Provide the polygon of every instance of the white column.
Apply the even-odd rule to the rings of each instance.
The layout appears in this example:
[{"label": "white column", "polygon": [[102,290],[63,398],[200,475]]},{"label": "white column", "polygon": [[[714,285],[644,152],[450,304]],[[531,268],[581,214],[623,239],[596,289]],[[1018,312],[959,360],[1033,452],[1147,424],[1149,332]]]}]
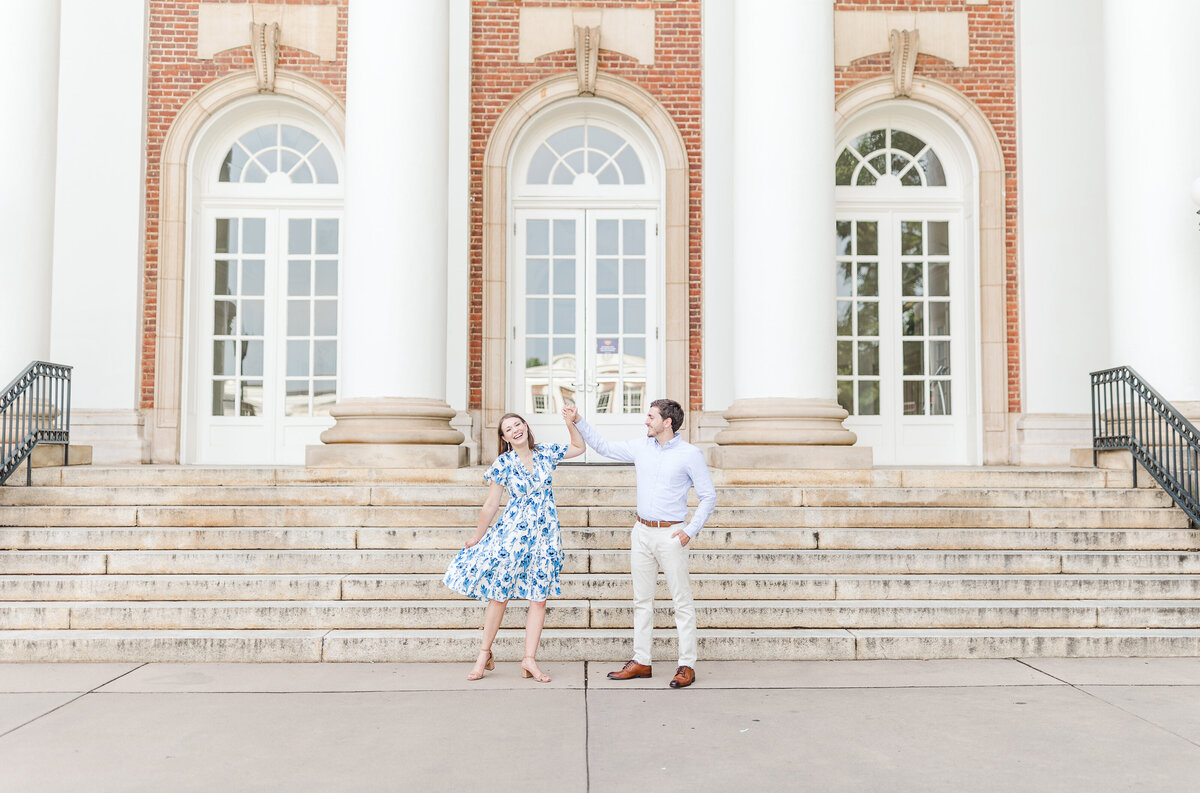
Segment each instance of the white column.
[{"label": "white column", "polygon": [[733,287],[733,405],[724,414],[731,427],[718,434],[712,462],[723,467],[857,467],[870,464],[870,450],[848,448],[857,438],[840,423],[847,415],[835,400],[835,292],[833,258],[834,201],[832,167],[834,139],[833,92],[833,7],[831,3],[758,0],[734,6],[733,234],[734,260]]},{"label": "white column", "polygon": [[343,284],[343,399],[332,411],[338,422],[321,436],[326,445],[309,447],[308,464],[317,466],[440,467],[462,465],[462,434],[448,425],[455,412],[446,402],[446,300],[449,43],[448,6],[440,2],[395,3],[390,0],[357,0],[350,9],[346,144],[346,263]]},{"label": "white column", "polygon": [[[1200,5],[1190,0],[1160,0],[1151,4],[1135,0],[1107,0],[1104,6],[1105,22],[1108,154],[1107,158],[1108,200],[1107,227],[1111,286],[1107,319],[1114,365],[1131,365],[1167,399],[1178,404],[1200,401],[1200,366],[1192,351],[1200,332],[1200,229],[1189,186],[1200,174],[1200,102],[1192,89],[1171,76],[1187,77],[1195,72],[1193,35],[1200,26]],[[1193,415],[1200,405],[1181,406]]]},{"label": "white column", "polygon": [[148,14],[145,2],[99,4],[91,0],[62,0],[61,51],[58,96],[58,138],[55,200],[50,353],[53,360],[73,366],[72,442],[92,445],[94,463],[140,463],[149,456],[138,404],[141,333],[140,309],[144,180],[146,31]]},{"label": "white column", "polygon": [[0,26],[0,47],[9,65],[0,71],[0,107],[4,107],[4,120],[0,125],[0,150],[5,151],[5,173],[0,182],[0,222],[5,230],[5,250],[0,267],[0,287],[6,312],[4,341],[0,346],[0,388],[32,361],[50,357],[51,278],[52,268],[60,9],[58,0],[4,4],[4,22]]}]

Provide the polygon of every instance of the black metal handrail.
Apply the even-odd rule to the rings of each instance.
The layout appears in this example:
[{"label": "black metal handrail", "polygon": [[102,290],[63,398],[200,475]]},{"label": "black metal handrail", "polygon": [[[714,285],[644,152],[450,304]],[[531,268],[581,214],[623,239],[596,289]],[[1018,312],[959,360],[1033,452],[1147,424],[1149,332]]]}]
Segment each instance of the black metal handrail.
[{"label": "black metal handrail", "polygon": [[32,457],[34,448],[40,443],[64,444],[64,466],[69,458],[69,432],[70,422],[71,366],[38,361],[34,361],[0,392],[0,486],[25,462],[27,466],[27,486],[32,482]]},{"label": "black metal handrail", "polygon": [[1200,431],[1130,367],[1124,366],[1091,373],[1093,437],[1093,464],[1097,464],[1099,451],[1128,448],[1133,458],[1133,484],[1137,486],[1137,470],[1140,464],[1156,480],[1188,516],[1194,525],[1200,525],[1200,471]]}]

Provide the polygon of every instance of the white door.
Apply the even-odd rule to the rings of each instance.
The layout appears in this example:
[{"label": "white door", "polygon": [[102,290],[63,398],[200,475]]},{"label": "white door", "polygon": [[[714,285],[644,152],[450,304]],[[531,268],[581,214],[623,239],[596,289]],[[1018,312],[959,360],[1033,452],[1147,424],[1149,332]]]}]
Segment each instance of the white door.
[{"label": "white door", "polygon": [[974,397],[970,372],[970,317],[961,213],[902,211],[839,212],[837,224],[837,360],[838,400],[852,414],[845,424],[859,436],[859,444],[871,446],[878,464],[963,464],[972,461]]},{"label": "white door", "polygon": [[[652,394],[661,388],[655,219],[654,211],[573,209],[569,210],[524,210],[516,213],[511,342],[509,358],[510,406],[525,415],[538,439],[561,439],[565,433],[560,414],[563,404],[574,403],[599,432],[612,441],[645,435],[644,418]],[[587,461],[605,459],[589,449]]]},{"label": "white door", "polygon": [[333,423],[328,413],[338,394],[339,364],[341,214],[335,211],[210,209],[202,220],[201,255],[193,282],[190,424],[188,460],[201,463],[267,464],[303,464],[305,445],[319,443],[319,433]]}]

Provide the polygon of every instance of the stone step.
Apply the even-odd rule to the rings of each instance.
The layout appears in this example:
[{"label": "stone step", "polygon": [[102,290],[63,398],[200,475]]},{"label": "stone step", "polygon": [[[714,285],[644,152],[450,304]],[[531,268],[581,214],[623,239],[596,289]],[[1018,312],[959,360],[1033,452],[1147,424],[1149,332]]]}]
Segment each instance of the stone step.
[{"label": "stone step", "polygon": [[[352,506],[190,506],[77,506],[9,506],[0,512],[0,527],[82,527],[86,526],[199,527],[374,527],[378,528],[473,527],[480,516],[478,507]],[[1135,509],[979,508],[897,507],[716,507],[707,525],[713,529],[768,527],[845,528],[932,527],[987,528],[1081,528],[1104,529],[1147,528],[1188,528],[1189,522],[1183,511],[1172,508]],[[632,510],[621,507],[559,507],[560,524],[565,527],[612,527],[632,524]]]},{"label": "stone step", "polygon": [[[363,662],[450,661],[468,665],[478,649],[479,630],[333,630],[153,631],[17,630],[0,632],[0,661],[155,662]],[[698,630],[699,660],[815,660],[1058,657],[1155,657],[1200,656],[1200,629],[1007,629],[820,629],[762,630],[706,629]],[[594,661],[618,664],[632,655],[632,638],[629,630],[546,629],[539,647],[539,661]],[[666,683],[675,666],[676,648],[673,629],[655,631],[656,678]],[[516,662],[523,653],[524,634],[520,629],[501,629],[493,647],[499,663]],[[702,682],[703,663],[697,665]]]},{"label": "stone step", "polygon": [[[720,601],[697,601],[696,622],[699,628],[768,629],[803,628],[1200,628],[1200,603],[1193,601],[953,601]],[[13,604],[0,613],[0,630],[66,629],[79,630],[203,630],[472,629],[482,624],[483,604],[461,599],[399,602],[371,601],[212,602],[198,603],[150,602],[125,603],[93,602]],[[628,601],[557,600],[547,609],[546,628],[633,629],[633,607]],[[527,604],[523,601],[510,604],[501,626],[518,629],[525,623]],[[668,628],[676,624],[669,603],[655,608],[655,627]]]},{"label": "stone step", "polygon": [[[102,466],[34,471],[35,485],[99,486],[104,487],[143,486],[253,486],[315,484],[397,484],[480,485],[484,468],[479,466],[453,470],[401,469],[309,469],[302,467],[143,466]],[[998,466],[986,467],[879,468],[858,470],[807,470],[784,471],[758,470],[713,470],[715,485],[751,485],[801,487],[888,487],[1131,488],[1133,475],[1128,471],[1075,468],[1027,468]],[[566,463],[555,472],[556,485],[604,487],[633,485],[635,479],[631,465],[583,465]]]},{"label": "stone step", "polygon": [[[1133,576],[1113,575],[1065,575],[1057,574],[1024,576],[916,575],[840,576],[792,574],[692,574],[689,579],[695,600],[1035,600],[1080,600],[1183,599],[1200,597],[1200,575]],[[341,580],[343,598],[357,600],[453,599],[458,596],[443,585],[441,575],[350,575]],[[628,574],[591,574],[564,574],[561,578],[564,598],[594,600],[631,600],[632,584]],[[666,601],[670,596],[664,580],[660,575],[655,596]]]},{"label": "stone step", "polygon": [[[768,552],[748,551],[693,551],[689,556],[689,570],[694,573],[907,574],[957,574],[961,575],[1004,574],[1102,573],[1115,574],[1200,574],[1200,554],[1145,551],[1113,552],[1074,551],[943,551],[801,550]],[[629,554],[615,551],[590,551],[590,573],[629,573]]]},{"label": "stone step", "polygon": [[[695,550],[689,554],[689,567],[692,573],[723,574],[807,574],[811,575],[948,574],[968,575],[999,574],[1200,574],[1200,554],[1165,551],[1041,551],[847,550],[775,550],[771,551]],[[25,574],[268,574],[443,573],[457,551],[452,550],[304,550],[62,551],[0,551],[0,575]],[[605,550],[566,550],[563,573],[629,573],[629,551]]]},{"label": "stone step", "polygon": [[[912,550],[928,549],[1031,550],[1194,550],[1200,547],[1200,532],[1192,529],[1094,529],[876,528],[825,529],[757,528],[713,529],[700,533],[690,546],[694,550],[883,549]],[[158,527],[130,528],[108,527],[0,527],[0,550],[227,550],[342,549],[458,550],[473,533],[475,529],[447,527],[393,529],[340,527]],[[630,529],[623,527],[603,528],[565,527],[561,534],[565,549],[628,550]]]},{"label": "stone step", "polygon": [[[876,576],[779,574],[694,574],[689,578],[696,600],[1074,600],[1162,600],[1200,598],[1200,575],[1131,576],[1127,575],[880,575]],[[441,573],[420,574],[236,575],[0,575],[0,602],[129,601],[166,601],[451,600],[461,597],[444,586]],[[591,600],[630,600],[633,586],[627,574],[564,574],[561,578],[564,599]],[[658,599],[670,598],[661,576],[657,588]]]},{"label": "stone step", "polygon": [[[0,504],[16,506],[465,506],[477,510],[486,497],[487,487],[459,485],[353,486],[319,485],[60,487],[11,488],[0,491]],[[1173,506],[1169,496],[1161,490],[1142,489],[951,487],[927,488],[805,488],[744,486],[717,488],[718,503],[726,507],[928,506],[978,508],[1006,507],[1095,508],[1160,508]],[[559,506],[609,506],[633,508],[637,494],[633,486],[603,487],[557,486],[554,493]],[[693,493],[689,502],[694,506],[697,500]]]},{"label": "stone step", "polygon": [[[0,601],[9,604],[20,601],[160,601],[335,600],[341,598],[343,575],[209,575],[166,574],[156,575],[0,575]],[[427,575],[419,578],[436,579],[438,585],[451,596],[458,597],[441,585],[441,576]],[[409,576],[394,576],[403,580]]]},{"label": "stone step", "polygon": [[[265,630],[433,628],[477,628],[481,627],[484,604],[459,598],[455,601],[413,601],[398,603],[385,602],[321,601],[264,602],[260,601],[184,603],[147,601],[134,603],[118,602],[29,603],[12,604],[0,613],[0,630],[58,629],[87,630],[203,630],[216,629]],[[546,628],[589,628],[590,608],[588,602],[556,599],[552,608],[547,609]],[[507,609],[502,626],[515,628],[523,627],[528,603],[514,601]]]}]

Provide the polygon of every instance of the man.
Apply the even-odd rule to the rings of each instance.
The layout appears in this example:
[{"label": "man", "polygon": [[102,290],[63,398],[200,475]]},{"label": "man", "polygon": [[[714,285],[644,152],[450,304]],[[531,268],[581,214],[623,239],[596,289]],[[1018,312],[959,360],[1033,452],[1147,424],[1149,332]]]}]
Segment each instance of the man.
[{"label": "man", "polygon": [[[637,487],[637,521],[633,526],[631,540],[631,567],[634,597],[634,656],[622,669],[607,674],[609,679],[620,680],[652,676],[651,658],[654,598],[658,568],[662,567],[673,601],[679,644],[678,668],[669,686],[683,689],[694,682],[697,647],[695,612],[688,574],[687,546],[709,517],[716,503],[715,491],[702,452],[678,436],[685,414],[680,404],[672,400],[661,399],[651,403],[646,420],[647,437],[619,443],[608,443],[581,417],[573,404],[563,409],[564,419],[575,423],[586,443],[604,456],[635,464]],[[686,523],[688,489],[694,487],[700,502],[690,522]]]}]

